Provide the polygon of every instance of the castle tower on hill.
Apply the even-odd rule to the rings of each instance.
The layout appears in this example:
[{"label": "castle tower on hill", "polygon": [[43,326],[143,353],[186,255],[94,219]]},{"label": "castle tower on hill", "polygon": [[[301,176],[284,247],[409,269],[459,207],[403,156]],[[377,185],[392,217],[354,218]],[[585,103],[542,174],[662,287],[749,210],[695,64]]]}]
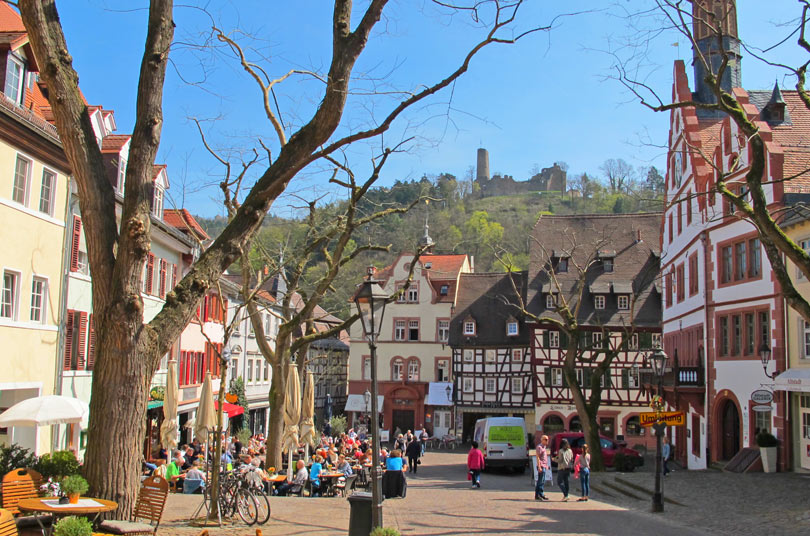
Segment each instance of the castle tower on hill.
[{"label": "castle tower on hill", "polygon": [[479,148],[477,151],[477,162],[476,181],[486,181],[490,179],[489,162],[488,151],[484,148]]}]

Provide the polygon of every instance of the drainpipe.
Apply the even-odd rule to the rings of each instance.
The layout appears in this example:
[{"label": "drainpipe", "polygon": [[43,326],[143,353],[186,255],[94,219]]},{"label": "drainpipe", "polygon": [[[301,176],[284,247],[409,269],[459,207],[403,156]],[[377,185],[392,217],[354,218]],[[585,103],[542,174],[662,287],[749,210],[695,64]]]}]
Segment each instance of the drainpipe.
[{"label": "drainpipe", "polygon": [[709,396],[710,392],[709,385],[709,381],[710,371],[708,366],[709,358],[708,334],[710,318],[708,300],[708,283],[714,280],[709,271],[709,263],[711,256],[711,251],[709,243],[707,231],[704,229],[701,233],[701,239],[704,250],[704,288],[703,292],[704,306],[704,327],[702,336],[704,344],[704,413],[706,434],[705,432],[706,444],[705,448],[706,468],[708,469],[711,459],[711,428]]}]

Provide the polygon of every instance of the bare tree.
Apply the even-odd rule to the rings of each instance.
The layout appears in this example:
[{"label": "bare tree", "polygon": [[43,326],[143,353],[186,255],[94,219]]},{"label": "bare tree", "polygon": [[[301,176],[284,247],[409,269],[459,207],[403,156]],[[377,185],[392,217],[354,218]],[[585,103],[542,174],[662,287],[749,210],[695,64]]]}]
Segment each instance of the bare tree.
[{"label": "bare tree", "polygon": [[[263,99],[265,113],[277,136],[279,148],[218,238],[210,245],[166,298],[164,308],[148,323],[144,323],[142,298],[139,291],[142,265],[151,245],[150,191],[152,168],[161,137],[163,85],[174,33],[173,0],[151,0],[137,95],[137,110],[126,174],[124,200],[118,222],[115,196],[106,174],[100,151],[56,9],[55,0],[20,0],[18,4],[43,81],[47,84],[53,115],[76,182],[86,234],[92,281],[94,316],[98,343],[92,389],[88,449],[84,469],[94,495],[118,501],[120,515],[132,510],[140,475],[136,453],[141,447],[146,427],[131,425],[143,421],[149,383],[161,359],[193,316],[198,302],[228,266],[243,256],[274,200],[285,191],[291,180],[307,166],[356,142],[383,135],[403,112],[451,85],[467,71],[474,56],[489,45],[511,43],[546,27],[511,33],[522,1],[473,3],[470,11],[479,22],[485,14],[491,20],[482,37],[459,62],[458,67],[436,83],[422,85],[408,93],[369,128],[334,136],[342,120],[354,68],[386,6],[387,0],[372,0],[356,11],[351,0],[335,0],[331,32],[332,56],[323,79],[323,91],[318,108],[294,133],[285,127],[270,102],[273,88],[291,75],[273,78],[244,55],[225,32],[215,29],[216,38],[229,46],[246,72],[255,80]],[[121,460],[115,471],[108,470],[111,459]],[[297,316],[305,318],[312,310],[306,307]]]},{"label": "bare tree", "polygon": [[621,158],[619,159],[608,159],[600,166],[600,170],[603,172],[612,193],[625,193],[630,189],[633,178],[634,170],[632,166]]}]

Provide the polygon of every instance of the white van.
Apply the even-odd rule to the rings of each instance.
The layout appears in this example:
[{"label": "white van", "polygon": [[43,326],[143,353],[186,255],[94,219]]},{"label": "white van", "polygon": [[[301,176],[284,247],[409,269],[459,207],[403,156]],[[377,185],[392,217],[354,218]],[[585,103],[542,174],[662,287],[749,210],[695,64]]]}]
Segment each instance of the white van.
[{"label": "white van", "polygon": [[524,473],[528,464],[527,437],[526,428],[524,419],[520,417],[487,417],[476,421],[473,438],[478,444],[484,455],[486,467],[511,467]]}]

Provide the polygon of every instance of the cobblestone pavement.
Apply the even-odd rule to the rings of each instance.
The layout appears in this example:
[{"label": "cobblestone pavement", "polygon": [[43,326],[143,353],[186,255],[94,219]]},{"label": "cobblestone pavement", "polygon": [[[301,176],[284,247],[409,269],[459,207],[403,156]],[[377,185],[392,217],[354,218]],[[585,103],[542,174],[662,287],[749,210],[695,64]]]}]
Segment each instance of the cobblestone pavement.
[{"label": "cobblestone pavement", "polygon": [[[663,518],[633,510],[640,505],[611,504],[597,500],[586,502],[561,502],[561,494],[555,487],[550,489],[551,502],[534,502],[531,476],[500,473],[487,473],[482,476],[482,490],[471,490],[466,479],[466,451],[454,452],[429,452],[419,469],[418,477],[409,477],[407,498],[387,500],[384,504],[384,525],[398,528],[405,535],[432,536],[465,534],[486,535],[533,534],[595,535],[616,536],[628,534],[666,536],[695,536],[713,533],[694,529],[699,524],[679,522],[679,517],[668,512]],[[348,530],[349,508],[347,501],[341,498],[271,498],[272,519],[261,528],[263,535],[346,535]],[[170,495],[159,534],[169,536],[197,535],[201,529],[188,527],[188,519],[201,501],[200,495]],[[241,525],[225,528],[214,527],[209,529],[210,534],[255,534],[255,530]],[[613,472],[606,475],[596,475],[596,481],[614,477]]]}]

